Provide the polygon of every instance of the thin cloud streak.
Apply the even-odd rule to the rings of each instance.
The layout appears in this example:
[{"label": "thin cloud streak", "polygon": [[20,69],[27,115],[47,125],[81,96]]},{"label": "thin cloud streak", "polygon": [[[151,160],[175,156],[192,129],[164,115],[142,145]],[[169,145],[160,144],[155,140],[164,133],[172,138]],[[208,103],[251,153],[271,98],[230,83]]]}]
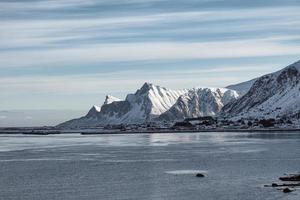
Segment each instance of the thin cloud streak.
[{"label": "thin cloud streak", "polygon": [[[128,91],[135,89],[140,86],[146,81],[150,81],[156,84],[162,83],[168,86],[178,86],[172,89],[182,88],[182,85],[178,85],[178,81],[182,84],[191,87],[195,87],[196,85],[220,87],[224,87],[232,81],[234,77],[231,72],[255,72],[261,74],[270,72],[274,70],[274,65],[254,66],[247,65],[249,66],[220,66],[212,68],[202,69],[179,70],[167,71],[161,71],[157,72],[149,70],[132,70],[104,73],[79,75],[57,76],[38,76],[16,77],[12,77],[2,78],[0,81],[0,90],[7,94],[13,94],[16,92],[20,93],[43,94],[79,94],[107,93],[114,92],[119,92],[123,90]],[[218,78],[218,82],[211,78],[212,76]],[[223,77],[225,72],[228,77]],[[133,80],[132,77],[140,77]],[[124,88],[120,88],[120,85],[124,85]],[[169,81],[161,81],[166,79]]]},{"label": "thin cloud streak", "polygon": [[[1,34],[0,41],[2,48],[28,47],[56,45],[65,40],[73,39],[73,41],[97,37],[104,37],[105,35],[112,37],[122,37],[132,40],[132,36],[146,34],[143,30],[147,27],[151,27],[159,33],[160,27],[168,24],[170,33],[176,29],[180,33],[177,26],[183,25],[187,23],[191,23],[190,27],[184,27],[185,30],[190,29],[189,31],[198,27],[198,30],[208,32],[216,32],[223,33],[229,31],[221,25],[212,27],[200,26],[204,22],[216,22],[220,23],[226,21],[246,20],[249,22],[244,25],[233,23],[230,29],[232,31],[262,30],[271,29],[278,27],[287,27],[291,29],[297,29],[300,20],[299,7],[283,7],[281,8],[266,8],[244,9],[219,11],[221,10],[175,12],[171,13],[153,14],[139,15],[116,17],[102,17],[96,16],[92,18],[84,19],[79,18],[71,19],[66,19],[62,18],[58,19],[40,20],[35,19],[19,20],[1,20],[0,25]],[[141,28],[141,30],[135,30],[136,32],[130,30],[134,28]]]},{"label": "thin cloud streak", "polygon": [[294,45],[283,44],[279,42],[259,40],[233,40],[235,41],[217,42],[187,43],[180,42],[166,43],[168,42],[154,43],[141,43],[92,45],[76,48],[71,48],[47,50],[38,50],[7,52],[0,52],[0,61],[4,67],[36,66],[40,66],[52,64],[56,64],[56,66],[63,64],[85,64],[105,62],[154,60],[199,59],[230,58],[253,57],[275,56],[288,55],[296,55],[300,54],[300,46]]},{"label": "thin cloud streak", "polygon": [[23,11],[52,10],[61,9],[84,6],[91,6],[95,4],[97,2],[94,0],[62,0],[64,1],[58,0],[50,0],[46,1],[20,2],[0,2],[0,11],[3,12],[18,12]]}]

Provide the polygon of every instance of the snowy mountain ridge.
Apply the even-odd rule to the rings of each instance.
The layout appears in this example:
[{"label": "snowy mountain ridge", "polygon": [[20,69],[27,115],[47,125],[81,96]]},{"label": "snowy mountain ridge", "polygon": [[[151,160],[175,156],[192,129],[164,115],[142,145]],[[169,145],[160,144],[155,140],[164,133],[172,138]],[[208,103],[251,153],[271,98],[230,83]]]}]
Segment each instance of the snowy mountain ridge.
[{"label": "snowy mountain ridge", "polygon": [[190,90],[185,94],[179,97],[175,104],[167,111],[158,118],[161,120],[165,120],[169,121],[182,120],[186,118],[198,117],[203,116],[214,116],[218,114],[221,110],[224,105],[231,102],[239,97],[238,93],[235,91],[223,88],[196,88],[191,90]]},{"label": "snowy mountain ridge", "polygon": [[300,112],[300,60],[276,72],[262,76],[255,81],[250,89],[246,94],[236,101],[226,105],[223,109],[221,115],[226,117],[239,118],[280,118],[280,117],[296,115]]},{"label": "snowy mountain ridge", "polygon": [[[128,94],[124,101],[108,95],[104,103],[101,107],[93,106],[85,117],[68,121],[59,126],[70,127],[94,126],[102,124],[140,123],[156,120],[175,120],[175,117],[166,117],[175,112],[180,118],[191,117],[195,117],[207,115],[215,116],[226,103],[238,98],[239,95],[235,91],[224,88],[200,88],[177,90],[172,90],[149,83],[146,83],[133,94]],[[181,109],[175,109],[179,107]]]},{"label": "snowy mountain ridge", "polygon": [[[122,101],[122,100],[118,98],[111,95],[107,95],[104,102],[104,105],[112,103],[116,101]],[[100,110],[99,111],[100,113]]]},{"label": "snowy mountain ridge", "polygon": [[[107,97],[99,112],[95,107],[95,106],[91,108],[87,115],[78,119],[71,120],[64,123],[59,126],[71,127],[90,126],[94,126],[100,124],[109,124],[132,123],[141,123],[152,120],[168,110],[177,100],[180,96],[188,92],[188,90],[172,90],[162,87],[154,85],[150,83],[146,83],[133,94],[128,94],[123,101],[115,98]],[[115,100],[113,102],[107,101],[108,98]]]},{"label": "snowy mountain ridge", "polygon": [[258,79],[257,78],[244,82],[232,85],[227,86],[226,88],[229,89],[236,91],[240,96],[242,96],[248,92],[252,86],[253,84],[253,83]]}]

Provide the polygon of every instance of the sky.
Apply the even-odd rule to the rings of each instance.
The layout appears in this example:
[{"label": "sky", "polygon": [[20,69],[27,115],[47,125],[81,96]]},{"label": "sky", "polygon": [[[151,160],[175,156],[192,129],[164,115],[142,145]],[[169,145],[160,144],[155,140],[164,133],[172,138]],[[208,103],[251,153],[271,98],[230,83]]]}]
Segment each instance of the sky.
[{"label": "sky", "polygon": [[[200,87],[225,87],[230,84],[242,82],[280,69],[300,59],[300,0],[139,0],[0,0],[0,111],[6,113],[26,110],[26,124],[35,125],[29,110],[39,111],[45,116],[45,110],[55,110],[66,117],[83,115],[92,105],[102,105],[106,94],[110,94],[124,99],[127,93],[134,93],[145,81],[173,89]],[[0,112],[0,126],[6,126],[9,115]],[[56,123],[53,117],[44,119],[51,124]]]}]

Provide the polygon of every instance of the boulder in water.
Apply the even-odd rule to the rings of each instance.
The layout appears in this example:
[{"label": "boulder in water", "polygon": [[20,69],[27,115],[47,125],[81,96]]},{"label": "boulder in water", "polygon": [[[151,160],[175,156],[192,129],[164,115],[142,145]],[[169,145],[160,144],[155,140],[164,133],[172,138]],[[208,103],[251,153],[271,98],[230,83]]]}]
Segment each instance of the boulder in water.
[{"label": "boulder in water", "polygon": [[197,172],[196,177],[205,177],[205,175],[201,173],[198,173]]},{"label": "boulder in water", "polygon": [[288,188],[284,188],[283,191],[285,193],[289,193],[293,191],[294,190],[292,190]]}]

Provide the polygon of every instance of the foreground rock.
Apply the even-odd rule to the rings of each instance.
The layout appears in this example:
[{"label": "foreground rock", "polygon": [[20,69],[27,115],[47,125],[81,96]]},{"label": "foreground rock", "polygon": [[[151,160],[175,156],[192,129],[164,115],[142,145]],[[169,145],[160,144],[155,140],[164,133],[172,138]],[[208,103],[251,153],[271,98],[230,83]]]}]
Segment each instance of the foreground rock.
[{"label": "foreground rock", "polygon": [[265,187],[295,187],[300,186],[300,183],[295,183],[283,184],[273,183],[270,185],[265,185]]},{"label": "foreground rock", "polygon": [[197,173],[196,176],[197,177],[201,177],[199,178],[205,177],[205,175],[201,173]]},{"label": "foreground rock", "polygon": [[288,181],[290,182],[279,184],[281,183],[273,183],[270,185],[265,185],[265,187],[269,187],[280,188],[277,190],[282,190],[283,193],[289,193],[294,191],[294,189],[290,189],[289,187],[295,188],[296,187],[300,187],[300,174],[291,174],[293,175],[284,176],[279,178],[279,180],[284,181],[284,182]]},{"label": "foreground rock", "polygon": [[292,190],[288,188],[284,188],[283,191],[285,193],[289,193],[293,191],[294,190]]},{"label": "foreground rock", "polygon": [[300,181],[300,174],[295,174],[297,175],[292,175],[278,178],[282,181]]}]

